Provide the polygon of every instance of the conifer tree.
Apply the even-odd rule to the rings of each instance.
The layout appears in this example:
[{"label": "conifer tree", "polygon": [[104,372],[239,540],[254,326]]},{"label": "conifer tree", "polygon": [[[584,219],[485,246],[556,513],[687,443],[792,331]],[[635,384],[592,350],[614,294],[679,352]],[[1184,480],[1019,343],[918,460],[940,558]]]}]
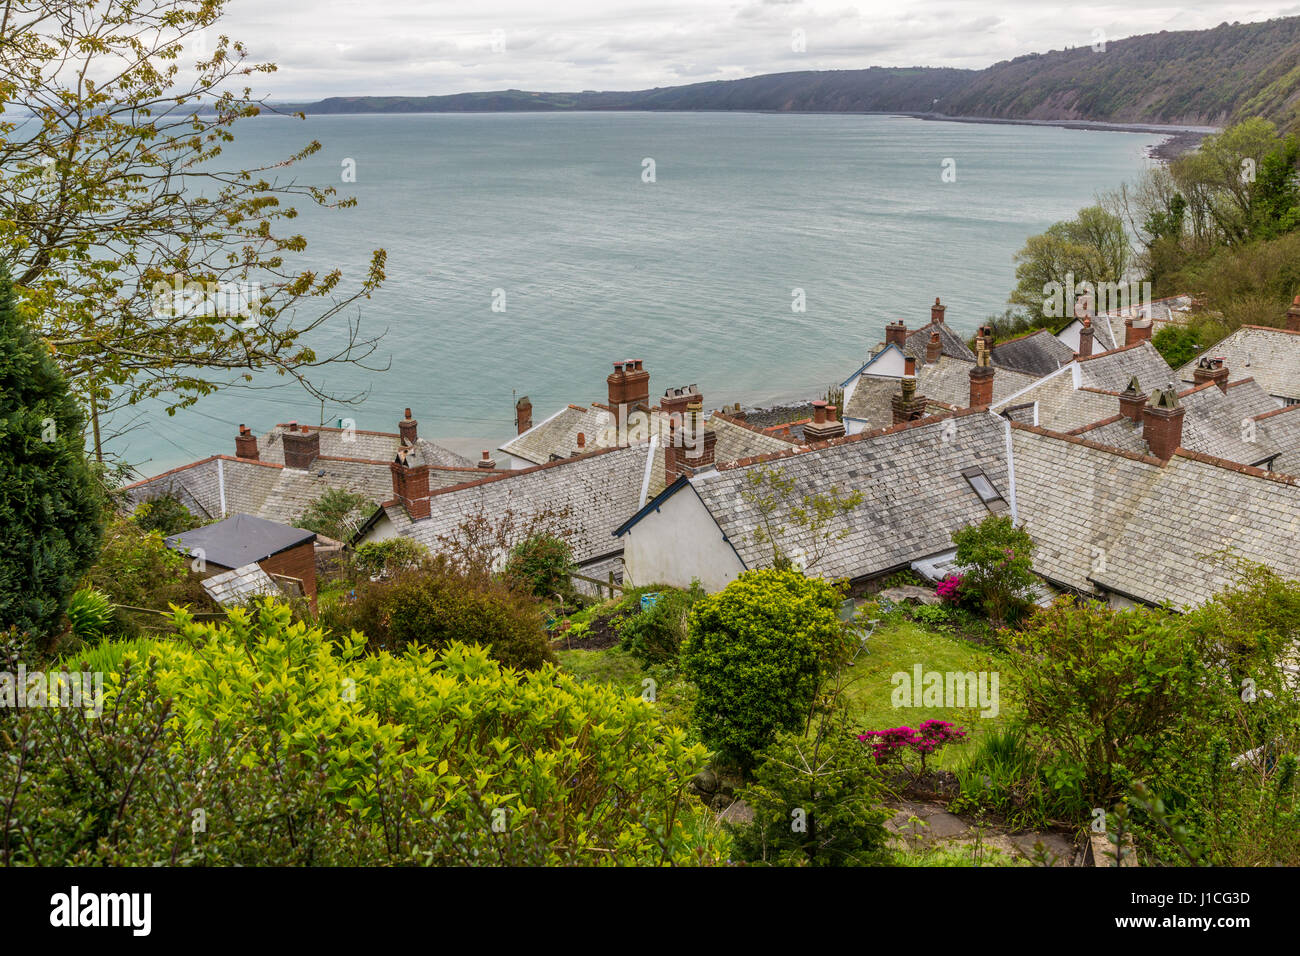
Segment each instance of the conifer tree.
[{"label": "conifer tree", "polygon": [[99,491],[85,457],[82,414],[49,352],[23,321],[7,268],[0,264],[0,628],[14,627],[42,638],[57,630],[68,599],[97,553],[101,532]]}]

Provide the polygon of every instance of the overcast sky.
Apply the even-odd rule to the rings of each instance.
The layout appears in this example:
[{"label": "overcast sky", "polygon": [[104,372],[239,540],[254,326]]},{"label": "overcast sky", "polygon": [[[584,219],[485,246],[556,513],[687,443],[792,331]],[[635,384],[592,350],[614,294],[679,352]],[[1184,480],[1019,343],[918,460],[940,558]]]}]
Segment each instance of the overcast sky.
[{"label": "overcast sky", "polygon": [[[1020,54],[1091,44],[1098,29],[1111,39],[1150,32],[1208,28],[1225,21],[1255,21],[1300,14],[1298,0],[1182,3],[1153,0],[1072,4],[1027,0],[514,0],[231,0],[219,31],[246,43],[253,58],[278,64],[278,73],[257,79],[275,99],[310,99],[339,94],[434,94],[514,88],[536,90],[637,89],[792,70],[924,65],[979,68]],[[803,31],[805,52],[796,52],[795,30]]]}]

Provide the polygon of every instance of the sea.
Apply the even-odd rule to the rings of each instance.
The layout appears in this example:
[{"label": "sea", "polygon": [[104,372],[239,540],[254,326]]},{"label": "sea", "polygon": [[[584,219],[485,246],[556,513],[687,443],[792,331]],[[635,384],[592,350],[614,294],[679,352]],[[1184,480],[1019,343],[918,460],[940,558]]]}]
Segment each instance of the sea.
[{"label": "sea", "polygon": [[241,123],[221,162],[232,169],[276,164],[317,140],[317,154],[271,173],[278,182],[330,186],[358,200],[352,209],[323,209],[300,201],[298,218],[279,225],[307,238],[297,267],[343,271],[342,289],[356,288],[374,249],[387,250],[386,280],[380,290],[325,326],[308,342],[322,355],[346,340],[348,319],[379,343],[366,368],[338,364],[317,370],[312,382],[333,396],[363,396],[358,402],[319,401],[290,379],[260,373],[250,388],[227,389],[169,417],[160,402],[141,403],[103,423],[110,453],[145,476],[216,453],[232,454],[239,423],[259,431],[290,420],[390,431],[409,406],[422,434],[474,458],[514,435],[514,401],[527,395],[538,422],[566,404],[604,401],[611,363],[637,357],[650,372],[652,397],[675,385],[699,384],[707,407],[764,405],[819,397],[857,369],[893,319],[923,325],[937,296],[954,328],[965,334],[1005,308],[1014,282],[1015,255],[1027,238],[1143,173],[1162,134],[933,121],[893,115],[591,112],[586,113],[264,116]]}]

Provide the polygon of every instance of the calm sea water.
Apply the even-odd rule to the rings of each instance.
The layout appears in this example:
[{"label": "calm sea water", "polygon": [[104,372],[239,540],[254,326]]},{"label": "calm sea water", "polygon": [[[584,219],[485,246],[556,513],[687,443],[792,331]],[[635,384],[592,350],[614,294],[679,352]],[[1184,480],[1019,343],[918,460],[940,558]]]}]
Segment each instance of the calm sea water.
[{"label": "calm sea water", "polygon": [[[653,396],[669,386],[699,382],[708,405],[814,397],[851,373],[894,318],[921,324],[936,294],[948,305],[948,321],[965,333],[1002,308],[1014,281],[1013,255],[1029,236],[1139,173],[1158,135],[936,122],[889,116],[601,113],[597,114],[340,116],[250,120],[226,157],[242,165],[281,159],[314,138],[324,149],[289,174],[299,182],[337,185],[360,200],[350,211],[304,210],[295,227],[309,238],[308,263],[359,277],[374,247],[388,250],[387,283],[360,308],[364,329],[384,335],[380,351],[392,368],[381,373],[338,367],[317,377],[334,393],[370,392],[360,408],[326,406],[322,418],[353,417],[359,428],[392,430],[404,406],[412,407],[424,434],[471,454],[513,435],[513,396],[529,394],[537,421],[565,403],[603,400],[610,362],[630,356],[646,360]],[[227,391],[171,418],[146,405],[119,419],[145,422],[112,447],[148,474],[219,451],[232,454],[239,422],[260,431],[281,420],[321,421],[320,404],[296,388]],[[355,161],[356,183],[341,182],[345,160]],[[653,158],[656,183],[643,182],[644,159]],[[806,312],[791,310],[795,289],[804,290]],[[955,182],[941,181],[946,159],[955,161]],[[494,290],[505,290],[505,312],[493,311]],[[316,339],[323,353],[342,331]]]}]

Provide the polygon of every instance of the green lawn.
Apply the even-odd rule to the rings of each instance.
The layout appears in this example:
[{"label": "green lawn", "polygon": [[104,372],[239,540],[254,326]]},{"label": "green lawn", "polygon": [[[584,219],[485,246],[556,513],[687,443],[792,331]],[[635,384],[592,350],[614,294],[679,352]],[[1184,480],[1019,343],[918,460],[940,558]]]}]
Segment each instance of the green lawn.
[{"label": "green lawn", "polygon": [[[849,683],[845,692],[851,710],[863,730],[881,730],[904,726],[915,727],[929,718],[946,720],[965,728],[969,735],[966,742],[940,751],[932,766],[950,770],[960,763],[982,737],[993,731],[1004,728],[1011,716],[1009,694],[1010,672],[999,655],[953,636],[930,630],[908,621],[880,627],[868,641],[869,653],[861,654],[849,671]],[[896,688],[891,679],[898,671],[912,676],[916,664],[921,664],[922,672],[981,672],[998,673],[999,710],[996,717],[982,716],[979,707],[910,706],[895,707],[892,698]]]},{"label": "green lawn", "polygon": [[[967,729],[968,741],[939,752],[933,766],[952,770],[985,734],[1005,727],[1010,717],[1008,686],[1010,674],[998,655],[958,638],[905,621],[881,628],[868,640],[869,653],[861,654],[849,671],[845,695],[860,730],[882,730],[905,725],[915,727],[927,719],[944,719]],[[899,671],[912,675],[915,664],[922,665],[922,672],[996,672],[999,677],[999,712],[996,717],[983,717],[979,707],[894,707],[892,675]],[[562,650],[557,652],[561,667],[582,680],[609,683],[632,695],[640,695],[647,675],[635,658],[619,647],[602,650]],[[688,722],[694,687],[677,680],[660,680],[655,687],[661,710],[671,723],[684,725]]]}]

